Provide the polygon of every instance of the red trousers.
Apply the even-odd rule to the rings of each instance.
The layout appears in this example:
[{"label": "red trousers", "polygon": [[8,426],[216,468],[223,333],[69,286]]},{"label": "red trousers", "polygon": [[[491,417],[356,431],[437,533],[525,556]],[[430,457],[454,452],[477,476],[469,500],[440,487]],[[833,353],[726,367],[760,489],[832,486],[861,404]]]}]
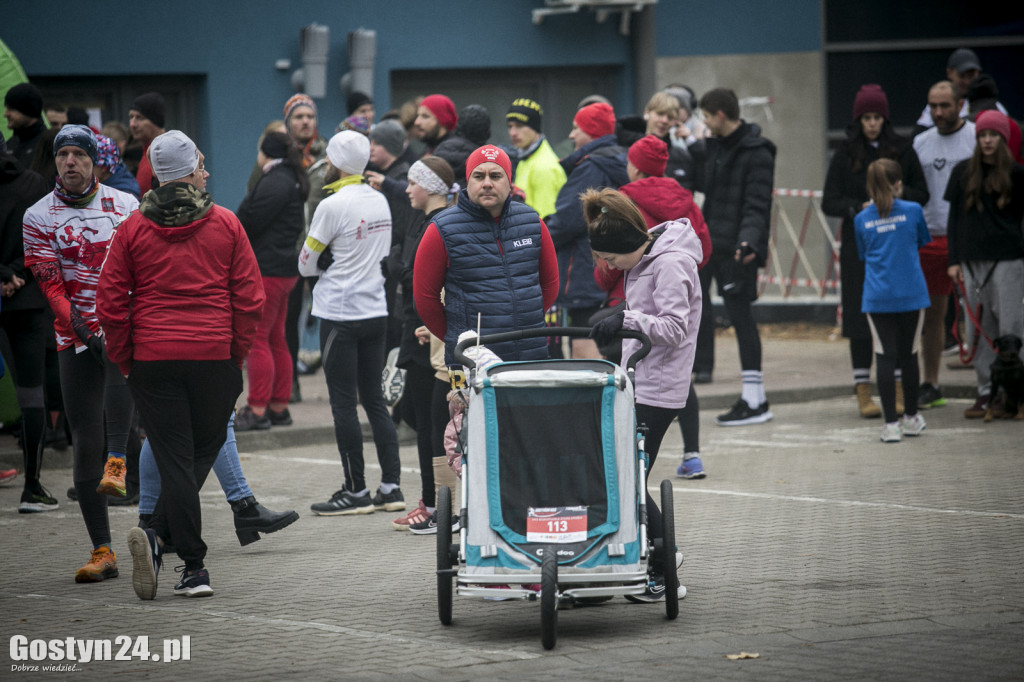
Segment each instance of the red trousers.
[{"label": "red trousers", "polygon": [[247,360],[248,392],[247,402],[250,406],[265,408],[270,402],[288,404],[291,394],[294,366],[286,343],[285,328],[288,298],[297,281],[298,277],[271,277],[263,276],[262,280],[266,298],[263,310],[263,316]]}]

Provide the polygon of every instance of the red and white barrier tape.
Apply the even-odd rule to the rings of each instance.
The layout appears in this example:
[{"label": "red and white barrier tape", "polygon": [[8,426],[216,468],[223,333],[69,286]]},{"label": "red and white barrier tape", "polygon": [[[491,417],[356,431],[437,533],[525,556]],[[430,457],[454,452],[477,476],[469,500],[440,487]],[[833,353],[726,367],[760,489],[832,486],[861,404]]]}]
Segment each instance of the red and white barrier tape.
[{"label": "red and white barrier tape", "polygon": [[772,191],[774,196],[794,197],[823,198],[823,191],[818,190],[788,189],[778,188]]},{"label": "red and white barrier tape", "polygon": [[780,277],[772,275],[761,275],[757,278],[759,282],[783,286],[794,286],[812,288],[818,289],[823,288],[837,288],[840,283],[838,279],[826,280],[814,280],[807,278],[796,278]]}]

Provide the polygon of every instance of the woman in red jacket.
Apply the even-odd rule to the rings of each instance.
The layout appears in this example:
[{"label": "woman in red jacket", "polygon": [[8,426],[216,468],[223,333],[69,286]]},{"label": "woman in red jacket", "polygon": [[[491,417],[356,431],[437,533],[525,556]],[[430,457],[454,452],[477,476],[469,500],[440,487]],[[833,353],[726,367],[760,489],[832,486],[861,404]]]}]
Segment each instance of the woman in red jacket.
[{"label": "woman in red jacket", "polygon": [[215,205],[206,191],[205,159],[191,140],[177,130],[156,137],[149,150],[153,170],[161,186],[146,194],[139,210],[123,223],[111,244],[98,286],[97,313],[106,336],[108,354],[126,376],[155,455],[162,482],[162,492],[148,529],[132,528],[127,539],[134,559],[133,586],[140,599],[154,599],[164,542],[171,537],[186,567],[174,593],[188,596],[207,596],[213,593],[204,563],[207,548],[202,539],[199,492],[225,439],[228,421],[242,388],[241,366],[254,340],[265,298],[256,259],[240,222],[231,211]]}]

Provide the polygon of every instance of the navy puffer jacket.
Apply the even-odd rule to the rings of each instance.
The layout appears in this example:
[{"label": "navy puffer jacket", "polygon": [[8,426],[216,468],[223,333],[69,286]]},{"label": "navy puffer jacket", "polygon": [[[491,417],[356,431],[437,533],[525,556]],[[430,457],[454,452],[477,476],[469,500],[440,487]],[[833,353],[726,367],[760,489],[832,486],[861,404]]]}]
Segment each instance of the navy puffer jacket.
[{"label": "navy puffer jacket", "polygon": [[560,161],[568,176],[556,199],[556,212],[546,222],[556,250],[559,268],[559,295],[556,303],[566,308],[573,309],[600,306],[607,294],[598,286],[593,276],[594,266],[586,224],[578,194],[590,188],[617,188],[629,182],[626,170],[626,150],[617,144],[616,137],[612,134],[595,139]]},{"label": "navy puffer jacket", "polygon": [[[485,335],[544,326],[544,306],[539,271],[542,233],[540,219],[536,212],[524,203],[507,200],[498,222],[486,210],[470,201],[464,189],[459,195],[457,205],[438,214],[434,220],[449,257],[449,265],[445,281],[444,300],[447,329],[445,344],[446,364],[455,362],[452,353],[461,332],[477,329],[477,314],[481,315],[480,332]],[[488,345],[503,360],[547,359],[547,340],[543,337]]]}]

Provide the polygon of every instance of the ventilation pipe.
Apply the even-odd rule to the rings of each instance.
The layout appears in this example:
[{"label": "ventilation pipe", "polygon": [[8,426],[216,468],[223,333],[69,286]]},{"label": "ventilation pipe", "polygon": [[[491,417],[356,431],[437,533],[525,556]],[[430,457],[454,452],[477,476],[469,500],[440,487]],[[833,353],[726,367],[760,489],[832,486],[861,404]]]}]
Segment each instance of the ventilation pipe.
[{"label": "ventilation pipe", "polygon": [[292,74],[291,85],[296,92],[302,92],[313,98],[322,98],[326,96],[327,84],[327,65],[329,49],[329,27],[314,23],[300,30],[300,44],[303,66]]},{"label": "ventilation pipe", "polygon": [[376,50],[376,31],[360,28],[349,33],[347,43],[350,71],[343,75],[340,81],[341,92],[347,97],[353,91],[363,92],[369,97],[373,98],[374,69]]}]

